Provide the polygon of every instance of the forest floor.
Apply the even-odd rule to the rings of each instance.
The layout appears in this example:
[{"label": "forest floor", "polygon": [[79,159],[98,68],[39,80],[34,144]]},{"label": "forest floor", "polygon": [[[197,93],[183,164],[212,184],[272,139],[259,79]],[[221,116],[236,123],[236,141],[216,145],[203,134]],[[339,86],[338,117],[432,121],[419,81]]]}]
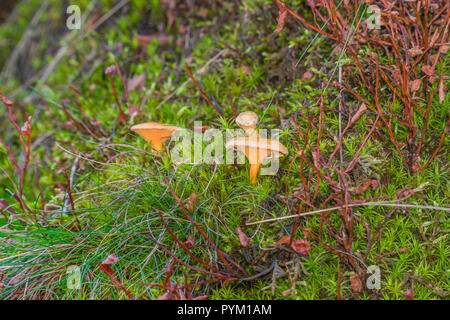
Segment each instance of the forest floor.
[{"label": "forest floor", "polygon": [[[287,1],[271,1],[79,0],[81,29],[69,30],[66,23],[73,13],[66,13],[68,1],[21,0],[0,25],[0,191],[0,299],[448,299],[450,286],[449,205],[449,83],[449,2],[437,0],[396,3],[389,9],[384,1]],[[255,184],[250,183],[248,160],[240,164],[195,163],[178,165],[171,156],[176,140],[168,141],[160,152],[130,129],[135,124],[153,121],[186,128],[196,140],[213,127],[221,131],[238,128],[235,119],[243,110],[257,113],[259,129],[279,129],[279,140],[289,152],[279,159],[279,170],[273,175],[259,175]],[[368,6],[373,2],[384,12],[378,20]],[[210,142],[204,135],[200,147],[204,152]]]}]

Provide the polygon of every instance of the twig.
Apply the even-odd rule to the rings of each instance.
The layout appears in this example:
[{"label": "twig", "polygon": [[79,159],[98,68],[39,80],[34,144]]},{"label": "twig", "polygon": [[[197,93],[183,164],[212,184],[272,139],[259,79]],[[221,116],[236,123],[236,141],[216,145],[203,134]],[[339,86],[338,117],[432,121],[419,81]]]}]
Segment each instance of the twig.
[{"label": "twig", "polygon": [[[433,206],[428,206],[408,204],[381,202],[368,202],[364,203],[353,203],[346,205],[323,209],[306,212],[301,214],[301,216],[306,216],[324,212],[332,211],[340,209],[344,209],[347,207],[373,206],[397,207],[402,208],[414,208],[423,209],[440,210],[450,212],[450,208]],[[294,218],[298,216],[298,214],[294,214],[296,215],[291,215],[275,218],[246,223],[246,226],[264,223],[272,222]]]}]

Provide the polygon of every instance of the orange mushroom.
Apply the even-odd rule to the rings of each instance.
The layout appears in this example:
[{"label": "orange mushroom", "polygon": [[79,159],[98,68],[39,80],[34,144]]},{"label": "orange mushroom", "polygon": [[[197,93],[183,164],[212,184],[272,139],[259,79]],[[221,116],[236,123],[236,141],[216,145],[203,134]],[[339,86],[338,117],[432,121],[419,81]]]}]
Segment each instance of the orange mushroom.
[{"label": "orange mushroom", "polygon": [[173,133],[182,128],[167,124],[163,124],[155,122],[147,122],[149,123],[144,123],[132,126],[131,130],[135,132],[148,141],[152,143],[152,148],[157,152],[162,149],[162,145]]},{"label": "orange mushroom", "polygon": [[225,147],[228,149],[232,148],[244,153],[249,161],[250,165],[250,183],[255,184],[257,179],[257,175],[261,164],[266,158],[278,158],[289,153],[288,152],[287,148],[277,140],[268,139],[264,139],[260,137],[256,130],[256,125],[258,120],[258,116],[254,112],[248,111],[240,114],[236,119],[236,123],[245,131],[248,136],[246,137],[236,137],[227,142]]}]

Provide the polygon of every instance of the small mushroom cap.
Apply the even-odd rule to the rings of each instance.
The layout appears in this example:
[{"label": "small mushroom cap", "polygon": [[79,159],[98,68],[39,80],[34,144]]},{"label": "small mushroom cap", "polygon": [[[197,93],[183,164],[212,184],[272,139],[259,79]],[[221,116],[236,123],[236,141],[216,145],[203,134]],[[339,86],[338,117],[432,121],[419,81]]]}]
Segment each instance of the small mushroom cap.
[{"label": "small mushroom cap", "polygon": [[135,125],[131,127],[131,130],[136,132],[139,130],[160,130],[173,132],[181,128],[179,128],[179,127],[167,124],[164,124],[156,122],[146,122],[148,123],[143,123]]},{"label": "small mushroom cap", "polygon": [[236,123],[241,127],[255,127],[258,121],[258,117],[256,113],[251,111],[248,111],[240,113],[236,119]]},{"label": "small mushroom cap", "polygon": [[143,138],[147,141],[151,141],[153,149],[157,151],[161,150],[163,142],[169,138],[173,133],[181,128],[176,126],[154,122],[147,122],[149,123],[144,123],[132,126],[131,130],[139,134]]},{"label": "small mushroom cap", "polygon": [[256,139],[252,137],[235,137],[226,143],[226,149],[232,148],[237,149],[241,151],[245,150],[246,148],[250,149],[251,148],[257,149],[268,152],[273,157],[280,157],[288,154],[288,150],[283,144],[276,140],[258,138]]}]

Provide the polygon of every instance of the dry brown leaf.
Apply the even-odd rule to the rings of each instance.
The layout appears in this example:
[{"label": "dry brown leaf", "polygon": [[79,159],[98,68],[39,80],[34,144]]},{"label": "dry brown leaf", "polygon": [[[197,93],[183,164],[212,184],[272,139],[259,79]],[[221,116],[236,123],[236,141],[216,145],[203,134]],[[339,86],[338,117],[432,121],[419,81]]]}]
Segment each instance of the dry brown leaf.
[{"label": "dry brown leaf", "polygon": [[447,53],[449,50],[450,46],[448,45],[444,45],[440,47],[439,51],[440,53],[447,54]]},{"label": "dry brown leaf", "polygon": [[367,108],[365,104],[366,103],[362,103],[358,110],[353,116],[350,122],[351,126],[353,124],[366,112]]},{"label": "dry brown leaf", "polygon": [[277,4],[279,10],[278,12],[277,23],[277,27],[275,31],[273,32],[277,33],[281,32],[284,27],[286,21],[287,15],[287,13],[286,4],[280,1],[281,0],[276,0],[276,4]]},{"label": "dry brown leaf", "polygon": [[414,300],[414,292],[413,288],[411,288],[405,292],[405,298],[408,300]]},{"label": "dry brown leaf", "polygon": [[420,48],[416,47],[415,48],[409,49],[408,52],[411,56],[411,57],[415,57],[422,54],[423,52]]},{"label": "dry brown leaf", "polygon": [[190,249],[194,248],[195,244],[194,239],[192,236],[189,236],[187,240],[184,242],[184,246],[188,249]]},{"label": "dry brown leaf", "polygon": [[307,256],[311,248],[311,246],[309,242],[305,239],[297,239],[299,240],[294,240],[291,245],[292,249],[298,254],[301,256]]},{"label": "dry brown leaf", "polygon": [[421,85],[421,79],[414,79],[416,80],[412,81],[411,86],[411,91],[414,92],[418,91]]},{"label": "dry brown leaf", "polygon": [[365,192],[370,186],[374,190],[379,186],[378,181],[373,179],[371,179],[363,182],[354,189],[353,192],[356,194],[361,194]]},{"label": "dry brown leaf", "polygon": [[193,212],[194,211],[196,207],[198,202],[198,198],[197,194],[194,193],[193,192],[187,200],[186,207],[189,211]]},{"label": "dry brown leaf", "polygon": [[435,70],[433,66],[428,65],[424,65],[422,67],[422,71],[427,75],[429,76],[433,76],[435,74]]},{"label": "dry brown leaf", "polygon": [[239,237],[240,242],[243,247],[250,248],[250,244],[247,235],[245,235],[245,234],[240,227],[236,227],[235,230]]},{"label": "dry brown leaf", "polygon": [[303,81],[310,79],[314,76],[313,72],[311,70],[307,70],[302,76],[301,80],[302,78],[302,82]]},{"label": "dry brown leaf", "polygon": [[290,236],[283,236],[282,238],[275,243],[270,246],[279,246],[283,244],[289,243],[290,241]]},{"label": "dry brown leaf", "polygon": [[363,289],[363,285],[359,276],[355,273],[354,273],[350,275],[350,282],[352,291],[354,294],[358,294],[362,293]]}]

